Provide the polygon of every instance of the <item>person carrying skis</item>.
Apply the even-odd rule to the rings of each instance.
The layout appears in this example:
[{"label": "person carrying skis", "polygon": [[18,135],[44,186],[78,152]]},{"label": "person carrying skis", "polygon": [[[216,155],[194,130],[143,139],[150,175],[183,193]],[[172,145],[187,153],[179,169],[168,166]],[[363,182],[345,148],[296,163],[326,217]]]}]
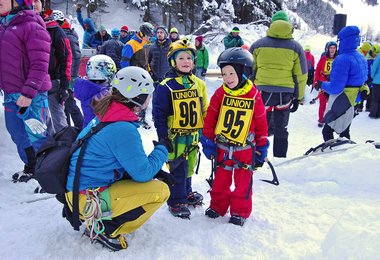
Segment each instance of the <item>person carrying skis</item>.
[{"label": "person carrying skis", "polygon": [[194,44],[184,39],[171,43],[168,53],[168,58],[171,68],[166,77],[156,89],[153,107],[153,112],[154,122],[160,142],[165,143],[169,153],[169,169],[175,180],[174,186],[170,187],[171,193],[168,203],[170,213],[174,216],[182,218],[189,218],[191,214],[188,205],[198,205],[202,204],[203,196],[192,190],[192,175],[197,164],[198,144],[203,126],[203,120],[208,106],[208,102],[205,83],[194,75],[192,74],[196,52]]},{"label": "person carrying skis", "polygon": [[[145,153],[141,137],[138,131],[139,123],[135,112],[147,105],[148,97],[153,91],[153,82],[148,72],[140,68],[132,66],[119,71],[112,83],[113,91],[99,100],[94,100],[93,105],[96,118],[79,134],[78,138],[83,137],[100,123],[112,123],[107,125],[96,134],[88,139],[87,148],[84,152],[81,164],[79,186],[79,211],[81,219],[86,221],[86,228],[84,234],[92,240],[100,243],[114,251],[121,250],[127,248],[125,235],[133,232],[145,223],[165,202],[169,196],[168,186],[163,182],[151,178],[170,178],[169,174],[160,170],[168,157],[168,152],[164,145],[157,143],[148,157]],[[68,174],[66,199],[70,208],[73,202],[74,177],[81,147],[72,156]]]},{"label": "person carrying skis", "polygon": [[86,74],[87,78],[79,78],[75,81],[74,90],[75,97],[81,102],[81,106],[83,113],[84,117],[83,124],[83,128],[85,128],[95,116],[94,112],[91,105],[94,97],[98,99],[107,94],[110,88],[110,84],[116,72],[116,66],[113,60],[108,56],[99,54],[91,57],[87,63],[86,70]]},{"label": "person carrying skis", "polygon": [[324,141],[330,140],[334,138],[334,132],[338,133],[340,137],[345,137],[350,140],[349,130],[354,114],[354,107],[357,96],[362,95],[369,94],[369,89],[367,85],[363,85],[367,79],[368,71],[367,62],[364,56],[356,50],[360,43],[360,29],[356,26],[345,26],[338,34],[339,48],[339,55],[333,60],[332,67],[330,74],[330,81],[326,82],[318,81],[315,87],[317,90],[322,89],[330,95],[327,111],[324,117],[324,127],[322,131]]},{"label": "person carrying skis", "polygon": [[34,175],[36,160],[36,152],[46,138],[46,124],[48,108],[48,99],[47,92],[51,87],[50,77],[48,73],[50,45],[50,37],[43,20],[32,8],[32,0],[4,0],[0,6],[1,21],[0,26],[0,89],[4,91],[4,115],[6,128],[16,146],[20,158],[24,164],[24,169],[12,175],[13,182],[26,182],[31,179]]},{"label": "person carrying skis", "polygon": [[[207,158],[216,160],[216,169],[212,186],[210,193],[211,197],[210,207],[204,212],[210,219],[225,215],[229,209],[231,215],[229,223],[242,226],[250,215],[252,210],[252,190],[254,170],[256,166],[262,166],[266,157],[269,144],[267,137],[268,130],[265,107],[260,93],[249,78],[253,67],[253,57],[248,51],[238,47],[234,47],[226,50],[220,54],[217,63],[221,70],[224,83],[215,92],[210,101],[205,120],[203,134],[201,141],[203,148],[203,152]],[[232,179],[235,184],[235,189],[231,191]]]},{"label": "person carrying skis", "polygon": [[[337,43],[334,41],[330,41],[327,45],[327,50],[324,56],[322,56],[318,62],[315,75],[313,87],[320,81],[325,82],[330,80],[330,72],[332,68],[332,64],[338,53],[337,48]],[[321,90],[318,93],[319,104],[318,123],[318,127],[323,127],[323,119],[326,108],[329,96],[325,91]]]}]

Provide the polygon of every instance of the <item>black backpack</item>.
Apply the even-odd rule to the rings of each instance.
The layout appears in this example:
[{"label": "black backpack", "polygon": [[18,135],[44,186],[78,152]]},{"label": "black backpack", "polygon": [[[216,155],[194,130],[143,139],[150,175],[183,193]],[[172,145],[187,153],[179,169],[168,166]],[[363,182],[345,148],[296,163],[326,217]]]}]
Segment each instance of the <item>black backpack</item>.
[{"label": "black backpack", "polygon": [[[85,136],[80,139],[76,140],[80,131],[79,129],[71,126],[67,126],[52,136],[49,136],[39,149],[37,153],[37,160],[35,170],[35,177],[41,186],[47,193],[56,194],[57,200],[64,204],[62,215],[71,223],[75,230],[79,230],[81,223],[79,219],[79,187],[80,169],[87,144],[88,139],[93,135],[112,122],[101,122],[90,130]],[[80,147],[82,147],[77,162],[74,180],[73,195],[73,209],[72,213],[68,205],[65,196],[68,172],[72,154]]]}]

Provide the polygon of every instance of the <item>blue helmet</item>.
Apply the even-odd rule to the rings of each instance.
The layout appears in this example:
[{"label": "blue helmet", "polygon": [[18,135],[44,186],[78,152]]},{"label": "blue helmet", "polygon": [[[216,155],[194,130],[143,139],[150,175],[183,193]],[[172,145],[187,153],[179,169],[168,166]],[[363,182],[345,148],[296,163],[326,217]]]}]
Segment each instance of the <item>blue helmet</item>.
[{"label": "blue helmet", "polygon": [[120,36],[120,30],[117,28],[115,28],[111,30],[111,35],[114,39],[115,38]]}]

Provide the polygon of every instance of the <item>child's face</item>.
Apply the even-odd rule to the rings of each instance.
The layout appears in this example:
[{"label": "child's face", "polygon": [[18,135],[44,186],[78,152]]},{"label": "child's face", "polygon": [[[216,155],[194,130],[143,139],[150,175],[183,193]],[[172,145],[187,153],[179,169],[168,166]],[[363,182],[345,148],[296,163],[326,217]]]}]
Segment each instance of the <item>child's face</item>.
[{"label": "child's face", "polygon": [[[11,12],[11,1],[9,0],[0,0],[0,14],[4,14],[9,12],[10,10]],[[15,5],[16,7],[16,4]]]},{"label": "child's face", "polygon": [[181,51],[177,56],[175,60],[176,66],[177,69],[181,72],[188,73],[192,71],[193,67],[193,56],[188,53],[184,51]]},{"label": "child's face", "polygon": [[235,70],[231,65],[227,65],[222,68],[222,77],[225,84],[231,89],[235,88],[238,85],[239,81],[238,77]]},{"label": "child's face", "polygon": [[38,12],[42,12],[43,8],[42,9],[42,4],[41,0],[33,0],[33,4],[34,10]]}]

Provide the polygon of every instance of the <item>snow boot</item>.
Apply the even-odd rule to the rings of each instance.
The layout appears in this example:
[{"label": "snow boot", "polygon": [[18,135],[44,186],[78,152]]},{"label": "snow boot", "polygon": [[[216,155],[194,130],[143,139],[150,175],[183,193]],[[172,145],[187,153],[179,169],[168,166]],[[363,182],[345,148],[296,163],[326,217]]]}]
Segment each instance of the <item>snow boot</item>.
[{"label": "snow boot", "polygon": [[16,172],[16,173],[12,175],[12,180],[14,183],[21,182],[27,182],[34,177],[34,169],[30,169],[26,164],[23,171]]},{"label": "snow boot", "polygon": [[206,209],[205,214],[207,216],[210,218],[215,219],[221,216],[220,215],[220,214],[211,208],[209,207],[210,208]]},{"label": "snow boot", "polygon": [[91,232],[88,226],[84,231],[84,235],[85,235],[90,238],[91,242],[96,242],[101,244],[109,249],[113,251],[119,251],[127,248],[129,246],[128,245],[124,236],[120,235],[114,238],[107,237],[106,235],[102,234],[98,234],[93,238],[91,238]]},{"label": "snow boot", "polygon": [[229,221],[229,223],[236,225],[243,226],[246,220],[246,219],[240,216],[236,215],[232,215]]},{"label": "snow boot", "polygon": [[186,204],[177,204],[173,206],[170,206],[169,204],[169,211],[173,216],[178,217],[184,219],[190,219],[191,212],[190,211],[185,205]]},{"label": "snow boot", "polygon": [[203,195],[202,195],[199,193],[195,191],[190,193],[189,194],[187,198],[188,200],[188,205],[190,206],[194,206],[194,207],[198,206],[202,206],[203,204]]}]

